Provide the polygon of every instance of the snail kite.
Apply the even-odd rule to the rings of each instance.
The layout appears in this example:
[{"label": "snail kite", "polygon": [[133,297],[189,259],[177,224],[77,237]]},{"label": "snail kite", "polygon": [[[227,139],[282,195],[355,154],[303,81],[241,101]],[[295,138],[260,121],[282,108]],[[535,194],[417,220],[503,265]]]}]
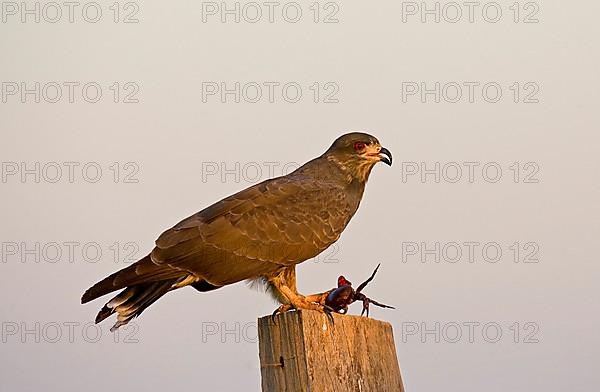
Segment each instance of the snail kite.
[{"label": "snail kite", "polygon": [[85,303],[117,290],[122,290],[101,309],[96,318],[97,323],[116,312],[117,320],[111,330],[117,329],[142,313],[146,308],[168,292],[186,286],[191,286],[201,292],[211,291],[243,280],[262,281],[277,299],[283,304],[279,309],[283,311],[292,308],[326,310],[313,296],[303,296],[296,291],[295,265],[317,255],[336,242],[359,206],[369,174],[377,162],[392,163],[391,153],[373,136],[363,133],[349,133],[338,138],[324,154],[308,162],[290,174],[261,182],[226,198],[183,220],[160,235],[149,255],[95,284],[83,294],[81,301]]}]

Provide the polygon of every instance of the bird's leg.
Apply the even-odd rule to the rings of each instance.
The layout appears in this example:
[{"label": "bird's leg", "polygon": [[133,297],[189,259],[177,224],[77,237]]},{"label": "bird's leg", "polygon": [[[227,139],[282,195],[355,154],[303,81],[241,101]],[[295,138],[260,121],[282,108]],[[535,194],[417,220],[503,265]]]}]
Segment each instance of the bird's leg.
[{"label": "bird's leg", "polygon": [[290,304],[284,304],[279,308],[289,310],[291,306],[296,309],[304,309],[322,311],[327,311],[329,307],[324,306],[324,299],[323,300],[323,304],[320,302],[322,298],[325,298],[327,293],[315,294],[316,295],[304,296],[295,292],[285,285],[276,286],[276,288],[289,300]]},{"label": "bird's leg", "polygon": [[301,309],[314,310],[327,313],[331,320],[333,319],[330,313],[333,309],[326,305],[325,304],[325,299],[328,293],[328,292],[313,295],[306,297],[298,293],[296,289],[295,270],[290,268],[283,271],[278,275],[269,279],[270,284],[272,285],[273,289],[277,291],[280,297],[282,297],[288,302],[281,305],[273,314],[274,315],[293,309]]}]

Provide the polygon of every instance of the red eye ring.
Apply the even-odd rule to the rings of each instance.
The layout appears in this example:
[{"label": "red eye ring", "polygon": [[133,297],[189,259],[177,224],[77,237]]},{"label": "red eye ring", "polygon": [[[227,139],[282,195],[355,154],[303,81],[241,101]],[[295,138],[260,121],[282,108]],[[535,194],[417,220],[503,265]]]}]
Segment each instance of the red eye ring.
[{"label": "red eye ring", "polygon": [[355,151],[360,152],[364,150],[366,146],[367,145],[363,142],[356,142],[355,141],[354,146]]}]

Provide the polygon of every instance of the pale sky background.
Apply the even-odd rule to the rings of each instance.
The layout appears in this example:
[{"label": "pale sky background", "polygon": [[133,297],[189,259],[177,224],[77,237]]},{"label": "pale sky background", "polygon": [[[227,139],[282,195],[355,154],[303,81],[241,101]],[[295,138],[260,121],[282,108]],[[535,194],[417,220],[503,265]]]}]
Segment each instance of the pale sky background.
[{"label": "pale sky background", "polygon": [[[249,23],[251,8],[239,23],[203,13],[201,2],[175,1],[120,5],[119,24],[106,3],[99,23],[85,22],[78,7],[70,24],[66,6],[61,21],[49,23],[55,12],[47,7],[38,24],[29,16],[24,24],[6,3],[0,28],[0,73],[5,100],[0,102],[2,180],[0,288],[0,391],[197,390],[261,390],[255,321],[276,307],[270,298],[241,284],[204,294],[188,288],[168,294],[117,336],[108,333],[112,318],[96,328],[89,325],[108,296],[82,307],[79,296],[93,283],[128,264],[124,256],[132,250],[139,259],[152,249],[154,238],[181,219],[253,183],[257,164],[264,180],[273,161],[277,176],[286,163],[302,163],[320,154],[343,132],[358,130],[372,132],[394,155],[394,167],[379,165],[373,170],[361,207],[335,248],[298,268],[299,289],[306,294],[333,288],[340,273],[358,285],[381,262],[380,275],[364,290],[370,297],[397,306],[396,310],[373,309],[372,316],[392,323],[406,391],[538,391],[591,390],[600,383],[597,367],[600,321],[597,237],[600,233],[598,126],[599,92],[598,1],[520,3],[517,24],[512,1],[498,1],[503,16],[494,24],[482,18],[483,1],[470,22],[466,6],[458,23],[448,23],[455,10],[440,7],[440,22],[404,14],[410,3],[349,1],[319,4],[319,23],[309,2],[297,2],[303,13],[299,23],[285,22],[278,7],[270,24],[266,6],[261,22]],[[436,241],[452,257],[451,243],[461,244],[463,258],[455,263],[402,255],[409,241],[434,248]],[[255,83],[263,86],[263,98],[254,104],[228,95],[224,104],[217,95],[202,99],[203,83],[223,83],[230,89],[239,81],[251,100]],[[423,104],[419,94],[402,99],[403,82],[434,88],[436,81],[446,88],[438,104],[430,93]],[[448,168],[438,184],[431,175],[402,177],[414,163]],[[98,103],[86,103],[80,87],[91,81],[100,85],[103,94]],[[284,101],[280,87],[292,81],[302,88],[302,96],[296,104]],[[485,102],[480,86],[495,82],[503,91],[498,103]],[[484,260],[480,250],[487,243],[497,243],[503,255],[495,264]],[[238,161],[242,176],[207,175],[206,170],[222,164],[233,169]],[[40,82],[40,104],[33,95],[7,94],[23,82],[30,89]],[[498,183],[483,178],[481,168],[488,163],[503,170]],[[22,182],[19,164],[32,168],[40,162],[40,183],[29,173]],[[87,163],[90,178],[98,166],[103,174],[95,184],[84,180],[80,169]],[[86,261],[81,252],[84,245],[93,259],[95,243],[103,252],[97,262]],[[463,177],[454,184],[447,180],[454,176],[452,161],[463,168]],[[65,82],[80,83],[70,104]],[[471,264],[464,243],[479,242]],[[465,82],[479,82],[471,104]],[[471,184],[464,162],[478,162]],[[138,103],[121,103],[136,85]],[[51,104],[55,83],[62,86],[62,99]],[[456,84],[463,86],[463,98],[450,103]],[[264,82],[278,82],[272,103]],[[537,250],[537,263],[521,262],[531,250]],[[139,23],[124,24],[121,20],[133,11]],[[69,183],[67,162],[79,163]],[[51,184],[57,164],[63,169],[62,178]],[[337,103],[321,102],[335,88]],[[339,23],[322,23],[322,19],[333,12]],[[114,83],[119,82],[119,103],[114,103]],[[314,83],[319,82],[319,103],[314,103]],[[514,263],[514,243],[518,243],[520,263]],[[538,103],[522,103],[530,92]],[[63,253],[53,261],[55,242]],[[68,243],[78,243],[71,260]],[[360,304],[354,304],[350,313],[360,314]],[[522,23],[527,14],[539,23]],[[468,325],[475,325],[471,343]],[[519,182],[512,179],[518,166]]]}]

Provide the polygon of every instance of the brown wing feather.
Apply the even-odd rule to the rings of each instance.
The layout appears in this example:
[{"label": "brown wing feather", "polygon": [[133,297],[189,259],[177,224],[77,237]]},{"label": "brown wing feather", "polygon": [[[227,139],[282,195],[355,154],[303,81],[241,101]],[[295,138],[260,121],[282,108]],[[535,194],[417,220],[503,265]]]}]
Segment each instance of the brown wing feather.
[{"label": "brown wing feather", "polygon": [[337,240],[355,210],[345,199],[344,190],[337,185],[317,183],[312,179],[281,177],[253,186],[223,200],[184,220],[162,234],[156,242],[151,258],[154,263],[188,271],[194,275],[202,277],[212,284],[223,285],[268,274],[287,266],[296,264],[317,255]]}]

